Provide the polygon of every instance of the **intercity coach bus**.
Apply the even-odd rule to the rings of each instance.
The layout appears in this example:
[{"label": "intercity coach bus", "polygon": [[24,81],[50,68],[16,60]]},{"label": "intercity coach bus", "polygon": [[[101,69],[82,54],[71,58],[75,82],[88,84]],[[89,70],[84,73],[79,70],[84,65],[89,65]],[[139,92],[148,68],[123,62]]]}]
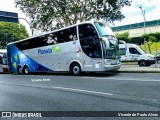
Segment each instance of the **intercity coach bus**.
[{"label": "intercity coach bus", "polygon": [[13,73],[23,74],[27,74],[31,72],[57,72],[64,71],[69,72],[73,75],[79,75],[83,72],[93,72],[108,71],[115,70],[119,69],[121,65],[119,53],[118,42],[111,29],[104,23],[97,21],[88,21],[84,22],[73,25],[47,33],[39,35],[25,39],[15,42],[9,43],[7,46],[8,59],[9,71]]}]

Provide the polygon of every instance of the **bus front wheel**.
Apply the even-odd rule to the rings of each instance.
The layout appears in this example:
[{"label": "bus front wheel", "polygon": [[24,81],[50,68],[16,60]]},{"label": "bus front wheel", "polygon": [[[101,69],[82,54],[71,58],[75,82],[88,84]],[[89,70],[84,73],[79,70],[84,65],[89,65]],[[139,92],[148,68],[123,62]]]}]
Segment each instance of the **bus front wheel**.
[{"label": "bus front wheel", "polygon": [[79,64],[77,63],[73,63],[72,65],[71,63],[70,72],[71,74],[76,76],[81,74],[81,68]]}]

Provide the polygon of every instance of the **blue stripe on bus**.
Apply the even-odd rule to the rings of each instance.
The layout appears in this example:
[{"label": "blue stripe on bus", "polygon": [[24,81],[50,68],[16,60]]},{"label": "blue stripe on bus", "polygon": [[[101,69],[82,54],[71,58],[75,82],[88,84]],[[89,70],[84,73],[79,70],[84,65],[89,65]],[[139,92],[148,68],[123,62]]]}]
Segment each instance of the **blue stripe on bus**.
[{"label": "blue stripe on bus", "polygon": [[26,65],[29,67],[30,72],[50,72],[54,71],[42,65],[29,57],[22,52],[14,45],[9,45],[7,49],[12,49],[8,51],[10,51],[10,53],[8,53],[9,61],[10,71],[13,72],[17,72],[17,68],[19,64],[22,68],[25,64]]}]

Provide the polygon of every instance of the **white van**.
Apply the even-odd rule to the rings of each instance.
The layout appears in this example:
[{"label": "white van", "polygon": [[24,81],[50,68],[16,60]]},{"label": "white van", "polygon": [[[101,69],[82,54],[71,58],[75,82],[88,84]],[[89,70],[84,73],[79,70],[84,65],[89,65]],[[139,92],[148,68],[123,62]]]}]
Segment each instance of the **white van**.
[{"label": "white van", "polygon": [[154,55],[150,54],[146,54],[140,47],[134,44],[130,44],[123,42],[123,44],[119,44],[119,46],[121,57],[121,61],[124,62],[138,62],[138,63],[140,67],[145,66],[150,66],[150,65],[155,63],[155,59]]},{"label": "white van", "polygon": [[5,49],[0,49],[0,72],[8,72],[7,58],[7,50]]}]

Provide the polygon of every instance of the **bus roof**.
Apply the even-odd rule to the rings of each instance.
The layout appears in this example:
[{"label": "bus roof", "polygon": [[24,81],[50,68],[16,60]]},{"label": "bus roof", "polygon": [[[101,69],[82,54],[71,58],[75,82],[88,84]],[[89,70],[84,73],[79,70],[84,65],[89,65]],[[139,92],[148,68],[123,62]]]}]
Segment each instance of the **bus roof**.
[{"label": "bus roof", "polygon": [[95,22],[100,22],[101,24],[101,21],[97,21],[91,20],[92,21],[87,21],[75,24],[71,25],[58,29],[56,29],[56,30],[45,33],[34,36],[28,37],[28,38],[17,41],[8,43],[7,45],[8,45],[20,42],[30,39],[38,37],[49,34],[53,32],[54,32],[66,29],[72,27],[82,24],[88,23],[92,23],[93,24]]}]

